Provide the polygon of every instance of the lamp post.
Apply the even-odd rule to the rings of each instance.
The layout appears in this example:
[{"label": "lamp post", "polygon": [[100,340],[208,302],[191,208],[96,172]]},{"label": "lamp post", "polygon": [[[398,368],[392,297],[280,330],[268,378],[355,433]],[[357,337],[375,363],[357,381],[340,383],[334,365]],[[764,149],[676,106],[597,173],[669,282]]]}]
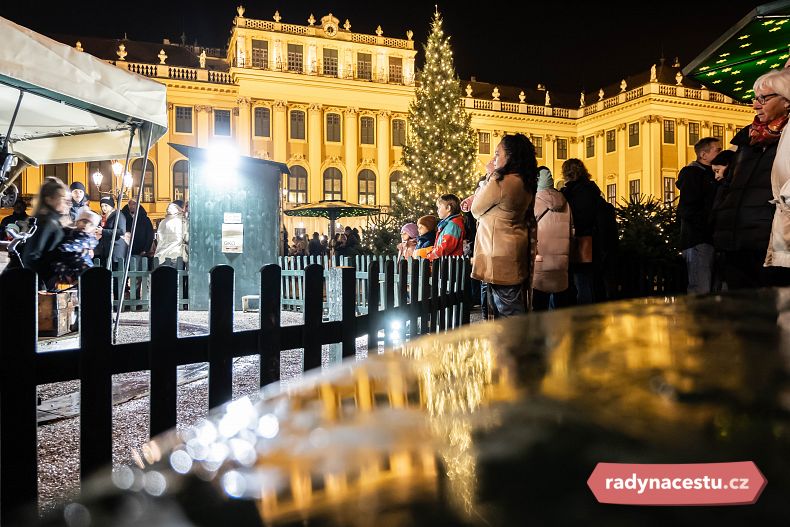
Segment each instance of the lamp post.
[{"label": "lamp post", "polygon": [[97,171],[93,173],[91,177],[93,182],[96,187],[99,194],[101,193],[100,188],[101,184],[103,180],[103,174],[99,171],[97,169]]},{"label": "lamp post", "polygon": [[288,191],[285,187],[281,189],[280,204],[281,231],[281,235],[282,239],[280,241],[283,252],[283,256],[288,256],[288,238],[286,234],[285,223],[284,207],[287,197]]}]

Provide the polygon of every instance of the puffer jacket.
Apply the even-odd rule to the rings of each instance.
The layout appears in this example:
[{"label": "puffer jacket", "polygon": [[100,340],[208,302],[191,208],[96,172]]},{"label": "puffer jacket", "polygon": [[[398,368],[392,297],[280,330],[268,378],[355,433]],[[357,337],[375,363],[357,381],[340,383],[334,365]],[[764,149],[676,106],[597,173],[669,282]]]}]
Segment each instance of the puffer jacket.
[{"label": "puffer jacket", "polygon": [[521,178],[516,174],[507,174],[500,180],[493,176],[484,185],[478,188],[470,211],[478,221],[474,250],[472,277],[483,282],[499,285],[519,285],[531,280],[532,264],[530,241],[530,225],[534,225],[534,219],[527,223],[527,215],[532,214],[533,194],[525,188]]},{"label": "puffer jacket", "polygon": [[554,293],[565,291],[568,287],[568,276],[570,245],[573,222],[570,207],[562,193],[552,188],[537,191],[535,202],[534,212],[537,223],[537,253],[535,259],[535,265],[533,283],[533,288],[546,293]]},{"label": "puffer jacket", "polygon": [[773,219],[769,242],[764,266],[790,267],[790,151],[787,150],[790,146],[790,132],[783,131],[778,146],[771,173],[771,183],[774,203],[776,207]]},{"label": "puffer jacket", "polygon": [[715,221],[713,238],[715,247],[723,251],[767,251],[775,209],[772,199],[771,172],[777,149],[777,142],[765,146],[749,144],[749,134],[750,126],[746,126],[730,141],[739,147],[731,167],[732,179],[729,186],[718,195],[713,212]]}]

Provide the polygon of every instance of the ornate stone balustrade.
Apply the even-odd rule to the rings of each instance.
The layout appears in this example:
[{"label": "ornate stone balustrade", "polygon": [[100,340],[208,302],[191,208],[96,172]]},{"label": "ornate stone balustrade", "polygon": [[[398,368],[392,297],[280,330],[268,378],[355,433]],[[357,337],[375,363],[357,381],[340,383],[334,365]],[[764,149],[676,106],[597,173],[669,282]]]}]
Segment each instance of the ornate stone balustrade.
[{"label": "ornate stone balustrade", "polygon": [[574,119],[595,114],[649,95],[675,97],[715,102],[716,103],[742,105],[738,101],[722,94],[705,89],[701,90],[678,86],[650,83],[589,104],[577,109],[558,108],[550,106],[544,106],[519,103],[502,102],[497,100],[468,97],[463,98],[463,106],[468,109],[493,111]]},{"label": "ornate stone balustrade", "polygon": [[187,81],[206,82],[217,84],[235,84],[231,73],[197,68],[178,67],[159,64],[155,65],[117,61],[115,66],[148,77],[155,78],[174,79]]}]

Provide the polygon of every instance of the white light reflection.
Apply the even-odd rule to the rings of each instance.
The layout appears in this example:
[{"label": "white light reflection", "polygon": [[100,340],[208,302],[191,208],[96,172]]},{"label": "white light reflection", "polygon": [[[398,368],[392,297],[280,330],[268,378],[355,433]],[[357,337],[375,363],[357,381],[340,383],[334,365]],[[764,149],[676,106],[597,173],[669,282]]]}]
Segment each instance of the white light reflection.
[{"label": "white light reflection", "polygon": [[191,470],[193,463],[192,458],[185,450],[175,450],[170,456],[170,464],[174,471],[180,474],[186,474]]},{"label": "white light reflection", "polygon": [[233,459],[234,459],[244,466],[252,466],[256,460],[256,453],[253,445],[248,441],[234,438],[229,441],[229,443]]},{"label": "white light reflection", "polygon": [[237,471],[231,470],[221,477],[221,484],[223,489],[227,495],[233,498],[240,498],[245,495],[245,492],[247,488],[247,482],[245,477]]},{"label": "white light reflection", "polygon": [[209,420],[203,420],[196,426],[195,431],[196,437],[199,441],[205,445],[209,445],[214,442],[217,438],[217,430],[214,425]]},{"label": "white light reflection", "polygon": [[91,523],[91,515],[88,509],[83,505],[79,503],[69,503],[64,509],[64,517],[67,527],[88,527]]},{"label": "white light reflection", "polygon": [[159,471],[151,471],[145,474],[143,484],[145,491],[153,496],[160,496],[166,491],[167,483],[165,478]]},{"label": "white light reflection", "polygon": [[126,466],[122,466],[112,472],[111,478],[113,482],[119,489],[126,490],[130,489],[134,483],[134,473],[130,468]]},{"label": "white light reflection", "polygon": [[277,436],[279,432],[279,420],[274,414],[266,414],[259,419],[258,424],[257,431],[260,436],[267,439],[271,439]]}]

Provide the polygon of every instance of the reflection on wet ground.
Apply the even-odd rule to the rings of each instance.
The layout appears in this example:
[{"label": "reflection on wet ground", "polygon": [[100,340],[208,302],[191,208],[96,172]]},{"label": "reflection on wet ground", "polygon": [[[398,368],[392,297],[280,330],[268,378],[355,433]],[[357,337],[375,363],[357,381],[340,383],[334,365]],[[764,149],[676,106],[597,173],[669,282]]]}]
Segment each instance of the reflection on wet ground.
[{"label": "reflection on wet ground", "polygon": [[[109,479],[96,478],[84,486],[85,496],[70,514],[90,514],[96,524],[110,524],[122,513],[137,524],[232,525],[649,525],[767,524],[788,517],[790,484],[790,316],[788,291],[763,290],[720,296],[634,300],[573,309],[472,326],[451,333],[423,338],[362,362],[349,362],[290,384],[268,386],[259,400],[239,399],[189,429],[164,435],[146,445],[141,466],[115,471]],[[585,484],[597,462],[666,463],[743,461],[754,460],[769,482],[757,505],[736,507],[625,507],[598,504]],[[50,522],[63,522],[63,513]]]}]

